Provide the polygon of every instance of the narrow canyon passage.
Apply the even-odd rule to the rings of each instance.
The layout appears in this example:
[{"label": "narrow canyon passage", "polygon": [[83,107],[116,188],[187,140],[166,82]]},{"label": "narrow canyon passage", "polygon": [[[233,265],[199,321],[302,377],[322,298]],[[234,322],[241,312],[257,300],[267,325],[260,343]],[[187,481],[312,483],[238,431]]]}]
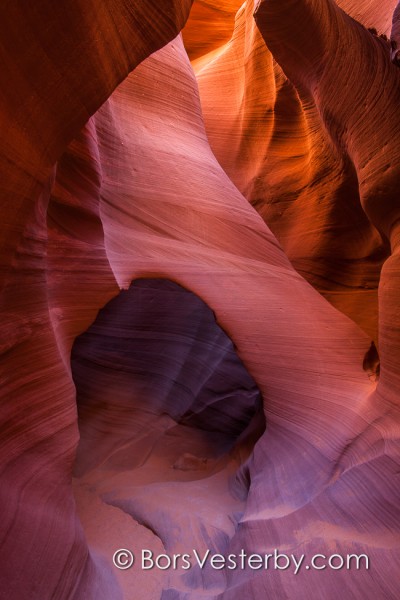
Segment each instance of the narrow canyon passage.
[{"label": "narrow canyon passage", "polygon": [[[142,548],[172,552],[184,552],[194,548],[201,553],[212,547],[216,552],[225,552],[243,512],[248,483],[244,470],[238,471],[250,454],[265,425],[260,392],[235,353],[232,342],[216,323],[212,311],[194,294],[169,280],[139,279],[105,306],[89,329],[75,341],[71,359],[73,376],[77,391],[80,438],[74,472],[74,487],[78,510],[92,551],[109,558],[117,548],[134,545],[139,555]],[[210,598],[226,587],[224,574],[211,570],[196,573],[148,572],[116,573],[128,597],[132,595],[132,577],[142,577],[146,589],[139,598],[154,598],[154,589],[148,580],[161,589],[168,590],[169,586],[193,592],[210,586]]]},{"label": "narrow canyon passage", "polygon": [[[400,206],[398,193],[400,178],[400,70],[396,58],[400,12],[398,0],[92,0],[4,1],[0,7],[1,240],[0,337],[0,600],[338,600],[398,600],[400,596]],[[195,551],[201,556],[262,557],[255,569],[247,562],[218,569],[212,563],[170,566],[168,560]],[[119,550],[135,559],[128,569],[114,559]],[[154,568],[140,560],[146,553],[162,560]]]}]

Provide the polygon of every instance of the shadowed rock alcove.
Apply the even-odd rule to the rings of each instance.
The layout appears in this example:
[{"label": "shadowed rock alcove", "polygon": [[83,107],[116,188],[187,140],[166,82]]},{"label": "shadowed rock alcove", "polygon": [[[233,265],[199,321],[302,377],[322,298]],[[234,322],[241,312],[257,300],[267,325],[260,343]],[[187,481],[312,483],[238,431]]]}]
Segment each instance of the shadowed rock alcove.
[{"label": "shadowed rock alcove", "polygon": [[[113,540],[119,530],[118,513],[110,514],[110,507],[123,513],[136,525],[147,528],[142,544],[150,545],[149,532],[170,551],[187,551],[193,548],[213,548],[223,552],[234,532],[237,521],[243,511],[246,492],[246,468],[237,470],[246,461],[265,426],[260,392],[237,355],[231,340],[217,324],[210,308],[197,296],[169,280],[141,279],[135,281],[127,291],[123,291],[103,308],[90,328],[76,340],[72,354],[72,370],[77,392],[80,438],[75,467],[75,494],[81,519],[91,547],[104,554],[112,551]],[[124,525],[124,537],[114,540],[117,547],[131,546],[142,538],[136,529],[131,535]],[[190,588],[201,587],[204,574],[190,574]],[[224,587],[221,574],[209,572],[213,585]],[[113,531],[100,535],[98,529],[104,530],[104,521],[113,522]]]}]

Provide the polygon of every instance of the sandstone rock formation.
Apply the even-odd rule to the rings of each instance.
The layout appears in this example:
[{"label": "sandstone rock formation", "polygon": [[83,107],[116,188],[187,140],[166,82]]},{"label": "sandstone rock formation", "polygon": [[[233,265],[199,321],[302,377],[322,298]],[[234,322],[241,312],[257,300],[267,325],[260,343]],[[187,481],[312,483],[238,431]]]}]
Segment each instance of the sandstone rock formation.
[{"label": "sandstone rock formation", "polygon": [[393,14],[392,26],[390,34],[391,50],[391,57],[392,61],[398,66],[400,65],[399,49],[400,35],[400,4],[398,3]]},{"label": "sandstone rock formation", "polygon": [[[352,164],[344,154],[334,146],[318,113],[313,96],[303,87],[295,87],[280,63],[275,60],[257,28],[253,17],[254,3],[247,1],[237,13],[235,29],[231,41],[193,63],[197,75],[207,133],[212,148],[223,168],[245,196],[262,216],[279,240],[295,268],[335,306],[354,320],[373,338],[377,341],[377,290],[381,266],[389,251],[387,244],[366,217],[360,205],[357,177]],[[381,2],[341,2],[342,6],[367,27],[375,26],[380,32],[389,32],[394,1]],[[309,31],[301,19],[302,38],[291,37],[293,61],[300,60],[296,45],[303,45]],[[285,29],[287,17],[279,23],[279,28]],[[318,41],[313,38],[309,41],[316,49]],[[294,11],[291,6],[281,11]]]},{"label": "sandstone rock formation", "polygon": [[[2,385],[0,598],[16,600],[200,600],[344,598],[398,598],[400,590],[399,376],[398,125],[400,70],[390,62],[390,44],[364,27],[389,33],[395,2],[312,0],[223,1],[196,2],[183,37],[177,35],[189,14],[190,1],[57,3],[40,0],[29,8],[18,1],[2,6],[2,92],[0,100],[3,145],[0,153],[3,193],[1,361]],[[116,570],[111,559],[118,547],[169,554],[211,550],[222,554],[283,552],[296,555],[366,553],[370,569],[235,570],[195,569]]]}]

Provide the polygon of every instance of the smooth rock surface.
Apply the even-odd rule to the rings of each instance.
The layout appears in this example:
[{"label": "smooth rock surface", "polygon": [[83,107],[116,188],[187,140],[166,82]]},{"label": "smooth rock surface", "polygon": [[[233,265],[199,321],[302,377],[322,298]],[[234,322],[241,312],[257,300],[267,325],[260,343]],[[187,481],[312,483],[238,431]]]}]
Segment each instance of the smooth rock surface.
[{"label": "smooth rock surface", "polygon": [[[1,451],[0,598],[6,600],[283,600],[383,598],[397,600],[400,592],[399,295],[399,70],[391,61],[390,44],[364,27],[389,34],[396,1],[309,0],[265,0],[261,2],[196,2],[184,34],[192,64],[180,35],[192,4],[188,1],[51,3],[40,0],[31,6],[7,2],[1,8],[2,61],[0,102],[2,201],[1,394]],[[118,571],[111,562],[114,551],[126,547],[139,556],[143,548],[174,554],[196,551],[303,554],[368,554],[370,569],[280,570],[140,570]]]}]

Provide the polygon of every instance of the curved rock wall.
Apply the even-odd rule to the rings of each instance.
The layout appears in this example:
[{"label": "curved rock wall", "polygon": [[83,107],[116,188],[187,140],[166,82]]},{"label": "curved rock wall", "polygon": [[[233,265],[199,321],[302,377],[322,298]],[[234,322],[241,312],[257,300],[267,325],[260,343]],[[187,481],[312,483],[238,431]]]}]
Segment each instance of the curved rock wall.
[{"label": "curved rock wall", "polygon": [[[196,77],[180,36],[191,2],[105,2],[50,5],[43,0],[29,8],[15,1],[2,6],[1,122],[3,137],[0,165],[2,176],[2,408],[1,493],[2,497],[0,595],[15,600],[180,599],[325,598],[399,598],[399,387],[397,139],[399,72],[390,60],[390,46],[347,14],[388,33],[395,2],[340,3],[341,9],[331,0],[263,0],[256,9],[252,1],[239,8],[231,42],[227,41],[237,4],[199,2],[185,33]],[[117,325],[110,327],[111,348],[86,346],[82,337],[76,348],[74,374],[79,395],[82,441],[78,452],[78,413],[70,360],[73,341],[94,322],[99,310],[138,279],[170,279],[207,303],[262,395],[266,429],[258,415],[240,435],[252,397],[237,396],[209,426],[193,415],[203,404],[172,401],[160,378],[152,397],[159,420],[141,420],[140,396],[152,378],[152,367],[141,376],[121,377],[128,363]],[[130,542],[159,551],[183,552],[212,542],[214,550],[268,553],[274,548],[295,554],[367,553],[370,570],[224,571],[158,573],[118,572],[112,565],[112,550]],[[185,420],[153,455],[140,440],[167,430],[175,418]],[[378,343],[381,362],[379,381],[362,370],[373,337]],[[209,13],[218,25],[216,34],[207,45],[196,32]],[[176,365],[180,384],[183,364],[193,372],[189,390],[197,386],[195,363],[184,359]],[[230,423],[230,453],[219,454],[226,421]],[[115,360],[109,380],[100,363],[111,350]],[[242,368],[234,360],[234,388],[240,387]],[[125,395],[137,385],[139,410]],[[155,354],[162,355],[162,327],[152,323],[161,340]],[[96,368],[85,366],[85,355],[97,361]],[[210,432],[220,418],[217,437]],[[129,320],[121,307],[124,330]],[[232,448],[232,434],[241,436]]]},{"label": "curved rock wall", "polygon": [[[98,211],[99,187],[95,142],[89,138],[89,151],[79,138],[58,164],[64,173],[64,202],[59,202],[61,223],[56,232],[47,229],[46,215],[50,192],[58,169],[55,165],[70,142],[123,78],[142,60],[174,37],[183,26],[191,5],[190,1],[134,2],[112,0],[99,3],[83,1],[53,3],[40,0],[34,3],[8,2],[1,6],[0,124],[2,135],[0,162],[2,220],[1,251],[1,390],[2,394],[1,483],[1,596],[15,600],[52,598],[101,599],[120,598],[121,594],[110,566],[89,553],[82,528],[77,518],[71,484],[71,472],[78,440],[75,391],[70,372],[69,355],[74,337],[87,327],[104,304],[118,289],[106,259]],[[75,151],[82,156],[67,175],[68,154]],[[87,229],[79,219],[83,214],[86,219]]]},{"label": "curved rock wall", "polygon": [[[377,342],[377,290],[381,266],[389,251],[387,241],[382,239],[365,215],[360,205],[357,175],[349,157],[334,145],[315,104],[315,98],[305,86],[294,86],[286,67],[264,42],[257,28],[253,17],[255,2],[245,2],[237,14],[232,40],[193,62],[197,76],[206,128],[211,147],[225,171],[260,214],[278,238],[295,268],[335,306],[354,320]],[[302,61],[301,50],[307,44],[322,58],[323,50],[318,44],[318,35],[299,16],[297,6],[282,7],[281,16],[288,11],[299,22],[296,34],[290,32],[286,16],[268,21],[268,27],[276,33],[281,30],[285,36],[285,47],[294,64]],[[361,19],[364,25],[388,33],[394,1],[352,3],[347,1],[340,4],[354,17]],[[348,60],[348,51],[344,60],[356,70],[356,62]],[[325,43],[329,45],[329,34],[325,33]]]}]

